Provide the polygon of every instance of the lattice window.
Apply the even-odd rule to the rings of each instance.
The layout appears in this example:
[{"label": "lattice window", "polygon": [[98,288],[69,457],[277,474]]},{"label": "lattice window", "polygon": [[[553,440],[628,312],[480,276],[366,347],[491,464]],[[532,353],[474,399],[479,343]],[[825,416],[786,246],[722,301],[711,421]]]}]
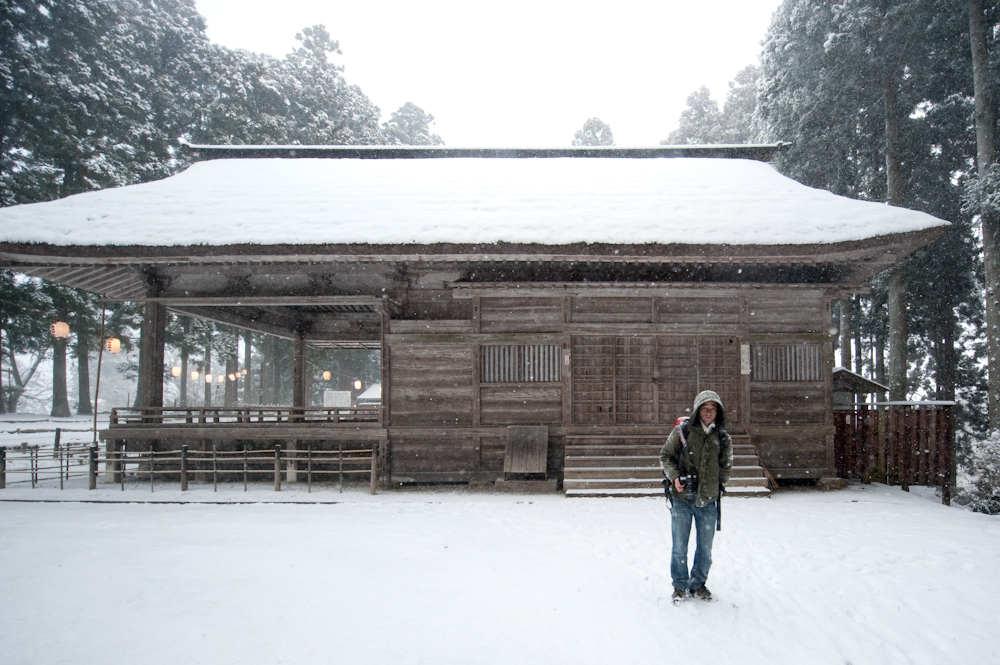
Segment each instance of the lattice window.
[{"label": "lattice window", "polygon": [[492,345],[481,347],[481,382],[489,383],[559,382],[560,378],[561,347],[557,345]]},{"label": "lattice window", "polygon": [[751,380],[755,382],[822,382],[823,368],[821,344],[773,345],[752,345]]}]

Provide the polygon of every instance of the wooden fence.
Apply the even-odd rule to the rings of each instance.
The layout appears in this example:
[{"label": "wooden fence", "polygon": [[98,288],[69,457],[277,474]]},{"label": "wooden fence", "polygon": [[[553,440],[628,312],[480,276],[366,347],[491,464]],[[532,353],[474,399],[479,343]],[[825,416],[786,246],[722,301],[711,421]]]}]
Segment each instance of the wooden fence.
[{"label": "wooden fence", "polygon": [[378,405],[359,407],[282,407],[260,406],[228,407],[158,407],[136,408],[112,408],[110,418],[110,427],[120,427],[157,425],[174,426],[220,424],[231,425],[265,423],[284,423],[349,424],[372,423],[381,425],[382,409]]},{"label": "wooden fence", "polygon": [[835,452],[838,476],[845,478],[904,485],[941,486],[943,503],[950,503],[953,478],[953,447],[954,435],[953,402],[890,402],[835,409]]},{"label": "wooden fence", "polygon": [[10,476],[24,475],[34,489],[42,480],[52,480],[58,475],[61,490],[70,478],[87,476],[90,490],[96,489],[100,466],[124,492],[127,479],[148,483],[151,492],[158,484],[179,482],[181,491],[188,491],[189,480],[211,481],[216,492],[220,479],[241,481],[247,492],[250,479],[259,480],[262,476],[273,481],[274,491],[280,491],[283,475],[287,483],[305,479],[309,493],[315,480],[337,480],[341,492],[345,478],[368,477],[370,494],[375,494],[380,468],[379,446],[376,442],[369,446],[339,443],[336,450],[314,450],[311,444],[304,450],[275,448],[231,450],[192,450],[187,446],[165,451],[127,451],[125,444],[114,450],[101,451],[98,447],[81,444],[59,447],[52,451],[37,446],[0,449],[0,489],[6,488]]}]

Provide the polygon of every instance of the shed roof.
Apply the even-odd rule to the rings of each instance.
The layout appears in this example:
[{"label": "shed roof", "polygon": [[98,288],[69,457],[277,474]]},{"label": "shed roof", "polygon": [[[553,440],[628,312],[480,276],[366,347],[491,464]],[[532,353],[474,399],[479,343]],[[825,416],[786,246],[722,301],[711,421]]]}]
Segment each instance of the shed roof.
[{"label": "shed roof", "polygon": [[567,245],[572,243],[790,246],[840,243],[944,227],[948,223],[918,211],[850,199],[805,186],[782,175],[770,165],[750,159],[657,159],[635,158],[597,159],[506,159],[468,157],[457,159],[318,159],[218,159],[196,163],[181,173],[160,181],[80,194],[56,201],[0,209],[0,243],[36,243],[57,246],[184,246],[368,244],[373,245],[485,244],[496,243]]}]

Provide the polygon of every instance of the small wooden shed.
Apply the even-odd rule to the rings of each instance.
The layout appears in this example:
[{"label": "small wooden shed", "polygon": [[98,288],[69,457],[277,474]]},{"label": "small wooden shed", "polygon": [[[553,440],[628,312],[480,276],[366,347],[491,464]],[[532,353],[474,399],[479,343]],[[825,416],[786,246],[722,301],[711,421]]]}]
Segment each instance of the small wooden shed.
[{"label": "small wooden shed", "polygon": [[[766,163],[781,145],[760,146],[484,150],[440,148],[246,147],[192,146],[204,160],[166,180],[0,210],[0,265],[114,298],[145,302],[144,349],[146,407],[162,407],[163,321],[167,309],[293,339],[297,348],[295,407],[306,407],[304,348],[357,345],[381,350],[383,392],[377,428],[388,482],[494,482],[512,461],[510,426],[546,428],[545,477],[560,479],[569,494],[635,494],[660,492],[655,456],[677,416],[689,414],[694,394],[708,388],[719,392],[740,446],[737,466],[764,465],[775,478],[811,478],[835,475],[832,393],[833,348],[831,302],[868,288],[868,280],[941,234],[948,223],[918,212],[839,197],[795,183]],[[149,440],[181,435],[157,427],[152,419]],[[137,434],[112,430],[101,433],[108,441]]]}]

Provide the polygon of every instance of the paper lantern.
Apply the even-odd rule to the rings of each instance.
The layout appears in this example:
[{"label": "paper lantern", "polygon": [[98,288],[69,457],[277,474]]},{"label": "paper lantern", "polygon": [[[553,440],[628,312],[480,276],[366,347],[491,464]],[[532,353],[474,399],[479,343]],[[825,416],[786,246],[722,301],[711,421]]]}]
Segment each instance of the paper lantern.
[{"label": "paper lantern", "polygon": [[224,382],[226,377],[225,376],[220,374],[217,378],[217,382],[221,384],[222,383]]},{"label": "paper lantern", "polygon": [[354,383],[354,388],[357,390],[361,390],[362,386],[362,382],[360,380],[356,380]]},{"label": "paper lantern", "polygon": [[62,321],[58,321],[51,324],[51,334],[55,337],[61,339],[67,338],[70,330],[68,323]]},{"label": "paper lantern", "polygon": [[231,381],[235,381],[236,380],[236,376],[234,373],[230,373],[227,378]]},{"label": "paper lantern", "polygon": [[213,379],[213,375],[209,373],[204,374],[204,379],[206,383],[212,383]]},{"label": "paper lantern", "polygon": [[171,375],[174,377],[180,377],[182,372],[182,368],[179,366],[172,366],[171,369]]},{"label": "paper lantern", "polygon": [[330,380],[332,375],[330,371],[324,371],[322,375],[324,380],[328,381]]},{"label": "paper lantern", "polygon": [[113,354],[119,353],[121,349],[121,340],[113,337],[106,340],[106,347],[109,352]]},{"label": "paper lantern", "polygon": [[200,375],[199,371],[194,370],[196,371],[191,371],[190,374],[191,379],[196,381],[199,379]]}]

